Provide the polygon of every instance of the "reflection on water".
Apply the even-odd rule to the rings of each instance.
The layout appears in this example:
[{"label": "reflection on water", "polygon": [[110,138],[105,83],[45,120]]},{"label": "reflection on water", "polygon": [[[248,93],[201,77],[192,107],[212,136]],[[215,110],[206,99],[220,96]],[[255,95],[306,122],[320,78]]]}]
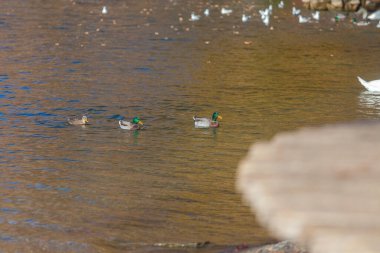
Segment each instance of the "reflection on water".
[{"label": "reflection on water", "polygon": [[376,92],[364,91],[360,93],[359,98],[360,105],[365,108],[366,108],[367,114],[370,114],[372,110],[373,115],[374,114],[380,115],[380,92]]},{"label": "reflection on water", "polygon": [[[356,75],[375,80],[379,55],[379,34],[375,27],[369,26],[362,29],[347,22],[331,23],[331,13],[322,13],[320,23],[302,25],[290,14],[291,4],[280,10],[274,8],[273,30],[263,25],[257,15],[248,22],[241,24],[241,10],[256,11],[267,6],[268,2],[258,1],[252,6],[243,2],[228,2],[234,11],[230,16],[220,16],[219,11],[224,2],[212,5],[206,1],[140,1],[132,4],[127,1],[107,1],[108,15],[100,14],[103,4],[98,1],[68,1],[17,0],[3,2],[0,17],[0,102],[0,174],[0,225],[0,244],[5,251],[39,251],[43,248],[51,252],[120,252],[146,244],[161,242],[187,242],[210,241],[217,244],[262,243],[271,240],[266,231],[256,224],[254,217],[235,192],[235,169],[251,143],[270,138],[278,132],[304,126],[366,118],[377,118],[377,97],[360,92],[362,88],[356,81]],[[193,115],[208,115],[217,110],[224,116],[219,129],[194,129]],[[120,130],[118,119],[140,116],[147,127],[142,131],[132,132]],[[67,125],[66,117],[88,115],[90,125],[85,127]],[[192,10],[201,14],[207,6],[211,15],[196,22],[187,21]]]}]

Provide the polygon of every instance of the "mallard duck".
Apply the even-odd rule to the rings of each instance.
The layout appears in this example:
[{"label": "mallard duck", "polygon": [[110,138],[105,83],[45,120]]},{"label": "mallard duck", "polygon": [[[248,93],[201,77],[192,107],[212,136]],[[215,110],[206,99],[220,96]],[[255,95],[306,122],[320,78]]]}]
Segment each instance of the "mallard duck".
[{"label": "mallard duck", "polygon": [[380,90],[380,80],[376,80],[370,81],[368,82],[364,80],[358,76],[359,77],[357,77],[360,83],[369,91],[374,91],[379,92]]},{"label": "mallard duck", "polygon": [[87,116],[82,116],[82,118],[81,119],[75,118],[68,118],[67,121],[70,125],[85,125],[89,124],[89,122]]},{"label": "mallard duck", "polygon": [[119,124],[120,128],[127,130],[139,130],[143,128],[143,122],[138,118],[140,117],[134,117],[131,122],[130,122],[123,120],[119,120]]},{"label": "mallard duck", "polygon": [[195,126],[195,128],[215,128],[219,127],[219,122],[217,121],[222,119],[218,112],[214,112],[212,115],[211,119],[207,118],[194,116],[193,118]]}]

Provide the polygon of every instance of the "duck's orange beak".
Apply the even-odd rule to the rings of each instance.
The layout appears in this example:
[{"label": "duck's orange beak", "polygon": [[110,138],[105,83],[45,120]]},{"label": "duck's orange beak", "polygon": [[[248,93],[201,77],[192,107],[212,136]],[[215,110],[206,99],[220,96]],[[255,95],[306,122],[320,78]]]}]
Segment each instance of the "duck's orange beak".
[{"label": "duck's orange beak", "polygon": [[217,120],[222,120],[222,116],[219,115],[217,118]]},{"label": "duck's orange beak", "polygon": [[143,121],[142,123],[141,119],[138,123],[138,124],[143,125]]}]

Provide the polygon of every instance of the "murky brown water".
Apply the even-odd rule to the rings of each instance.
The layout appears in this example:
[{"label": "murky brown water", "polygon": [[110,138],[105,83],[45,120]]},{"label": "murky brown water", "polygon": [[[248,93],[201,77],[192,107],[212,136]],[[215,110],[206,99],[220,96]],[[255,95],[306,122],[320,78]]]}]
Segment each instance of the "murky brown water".
[{"label": "murky brown water", "polygon": [[[322,13],[320,23],[300,24],[290,13],[290,1],[283,10],[275,8],[271,21],[272,31],[261,23],[257,12],[269,4],[262,1],[141,1],[75,1],[14,0],[1,2],[0,25],[0,135],[0,244],[3,251],[96,252],[123,252],[160,242],[186,242],[209,241],[221,245],[245,243],[256,244],[271,241],[265,230],[256,224],[254,217],[235,191],[235,173],[237,165],[251,143],[272,137],[276,133],[305,126],[361,119],[378,119],[380,111],[380,95],[365,92],[356,79],[357,74],[368,80],[379,78],[380,30],[373,24],[367,27],[356,27],[348,21],[335,23],[330,20],[335,13]],[[215,110],[220,111],[224,120],[218,130],[193,129],[192,115],[208,116]],[[129,118],[139,115],[146,124],[146,130],[132,133],[119,129],[117,122],[121,115]],[[67,126],[66,117],[87,114],[92,125],[84,128]],[[211,15],[196,22],[188,22],[191,10],[201,14],[208,5]],[[256,13],[249,23],[241,24],[241,12],[252,4],[256,6],[247,13]],[[225,2],[235,11],[231,16],[222,16],[218,13]],[[100,14],[103,4],[108,6],[108,15]]]}]

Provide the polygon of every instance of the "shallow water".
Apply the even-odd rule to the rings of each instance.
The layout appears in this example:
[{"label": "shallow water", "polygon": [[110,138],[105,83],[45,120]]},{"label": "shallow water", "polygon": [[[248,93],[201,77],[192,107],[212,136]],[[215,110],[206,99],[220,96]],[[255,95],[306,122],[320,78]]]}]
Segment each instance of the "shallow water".
[{"label": "shallow water", "polygon": [[[3,2],[0,17],[0,165],[0,243],[2,250],[24,252],[44,249],[51,252],[120,252],[135,250],[159,242],[187,242],[210,241],[219,245],[264,243],[272,240],[266,231],[257,224],[253,215],[235,191],[235,174],[238,163],[251,143],[269,139],[276,133],[314,125],[362,119],[379,119],[380,95],[366,92],[356,79],[357,74],[368,80],[379,79],[380,31],[374,23],[367,27],[356,27],[347,20],[337,23],[331,21],[334,13],[322,13],[320,23],[298,24],[297,19],[290,14],[290,3],[283,9],[275,9],[271,22],[272,30],[261,23],[257,12],[267,6],[267,2],[259,1],[234,2],[229,6],[235,11],[229,16],[220,16],[219,11],[224,2],[184,1],[71,1],[16,0]],[[192,115],[208,116],[217,109],[223,117],[220,129],[202,130],[193,128]],[[124,116],[128,119],[139,115],[147,127],[141,132],[129,132],[119,129],[117,120]],[[84,114],[89,117],[91,125],[84,127],[68,126],[65,118]],[[192,10],[201,13],[208,6],[212,15],[197,22],[188,22]],[[243,9],[255,14],[248,23],[242,24],[240,18]],[[105,16],[100,13],[104,3],[110,12]]]}]

